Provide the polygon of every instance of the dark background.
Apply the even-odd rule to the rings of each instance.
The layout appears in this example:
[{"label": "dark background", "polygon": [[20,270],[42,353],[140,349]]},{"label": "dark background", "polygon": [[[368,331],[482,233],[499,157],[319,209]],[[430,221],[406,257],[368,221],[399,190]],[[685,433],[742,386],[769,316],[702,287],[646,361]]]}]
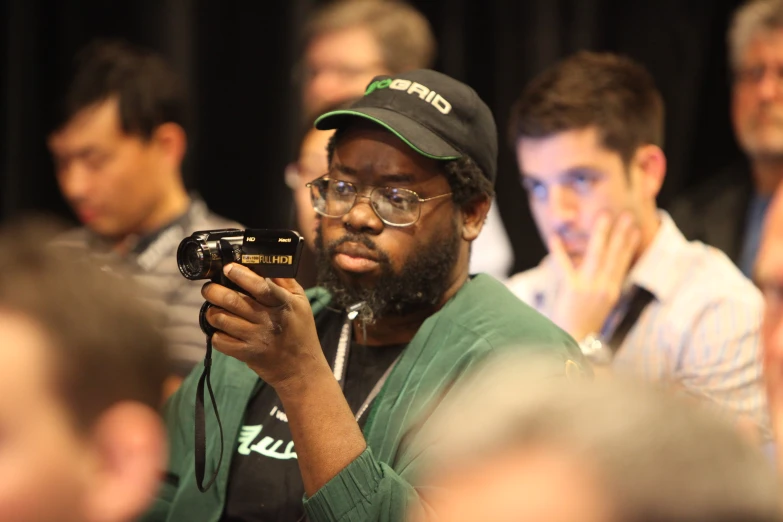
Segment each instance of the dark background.
[{"label": "dark background", "polygon": [[[187,80],[193,101],[194,125],[189,130],[190,147],[184,174],[190,187],[198,190],[215,211],[253,227],[289,226],[290,197],[283,181],[284,167],[294,156],[298,117],[297,92],[291,73],[299,54],[297,32],[305,16],[322,1],[288,0],[280,2],[193,0],[0,0],[0,221],[25,212],[43,210],[73,219],[57,189],[45,140],[58,94],[62,89],[72,57],[79,48],[95,37],[119,37],[161,51]],[[729,121],[729,88],[726,60],[725,33],[731,11],[739,4],[738,0],[440,0],[414,3],[429,18],[440,46],[436,68],[473,86],[494,111],[502,137],[497,200],[516,253],[516,271],[532,266],[545,253],[532,222],[516,174],[512,152],[505,140],[508,109],[527,80],[555,60],[580,49],[609,50],[627,54],[649,67],[661,90],[667,106],[667,152],[669,172],[658,202],[664,207],[678,193],[710,175],[738,156]]]}]

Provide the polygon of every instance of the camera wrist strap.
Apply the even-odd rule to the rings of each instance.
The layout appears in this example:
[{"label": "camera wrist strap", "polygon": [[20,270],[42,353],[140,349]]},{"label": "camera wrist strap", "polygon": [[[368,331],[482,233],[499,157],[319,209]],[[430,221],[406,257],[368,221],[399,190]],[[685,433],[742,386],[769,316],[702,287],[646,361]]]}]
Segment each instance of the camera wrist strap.
[{"label": "camera wrist strap", "polygon": [[[224,437],[222,425],[210,379],[212,359],[212,335],[207,335],[206,342],[206,352],[204,360],[204,368],[198,382],[195,409],[195,425],[194,429],[195,441],[195,470],[198,490],[203,493],[207,491],[216,480],[222,462],[224,446]],[[205,381],[218,425],[220,440],[220,455],[216,467],[212,476],[206,484],[204,484],[206,461],[206,425],[204,407],[204,387]]]}]

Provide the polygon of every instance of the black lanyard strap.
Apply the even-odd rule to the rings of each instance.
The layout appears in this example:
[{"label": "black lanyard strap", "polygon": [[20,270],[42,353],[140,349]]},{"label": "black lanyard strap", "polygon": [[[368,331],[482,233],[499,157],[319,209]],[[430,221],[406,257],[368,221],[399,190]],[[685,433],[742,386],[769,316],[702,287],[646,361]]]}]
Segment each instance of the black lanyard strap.
[{"label": "black lanyard strap", "polygon": [[[204,368],[198,382],[195,409],[195,426],[194,430],[195,440],[195,470],[198,488],[202,493],[207,491],[216,480],[222,462],[224,446],[224,437],[222,425],[210,379],[212,360],[212,335],[207,335]],[[204,484],[206,461],[206,426],[204,408],[204,387],[205,381],[217,421],[220,439],[220,456],[216,467],[212,476],[206,484]]]},{"label": "black lanyard strap", "polygon": [[631,329],[636,323],[647,306],[652,302],[654,298],[653,294],[644,288],[637,286],[629,303],[623,318],[612,334],[607,344],[614,354],[618,351]]}]

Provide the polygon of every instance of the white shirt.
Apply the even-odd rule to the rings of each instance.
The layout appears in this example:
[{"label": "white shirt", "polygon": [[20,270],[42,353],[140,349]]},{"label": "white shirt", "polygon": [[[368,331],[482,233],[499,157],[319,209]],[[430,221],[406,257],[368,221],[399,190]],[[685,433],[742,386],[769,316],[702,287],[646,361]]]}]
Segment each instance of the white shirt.
[{"label": "white shirt", "polygon": [[[760,325],[763,309],[763,300],[760,292],[721,251],[700,242],[688,242],[665,211],[659,211],[660,228],[653,242],[630,270],[618,308],[627,302],[627,294],[636,286],[649,290],[653,297],[619,347],[613,363],[613,370],[641,376],[649,380],[675,385],[690,394],[706,400],[735,416],[744,415],[753,419],[767,437],[769,424],[762,384],[762,368],[760,360]],[[517,274],[507,281],[507,285],[519,298],[550,318],[561,279],[548,255],[536,268]]]},{"label": "white shirt", "polygon": [[513,266],[514,256],[511,244],[501,218],[499,210],[495,201],[493,201],[479,236],[472,242],[469,270],[471,274],[482,273],[487,273],[502,281],[506,279]]}]

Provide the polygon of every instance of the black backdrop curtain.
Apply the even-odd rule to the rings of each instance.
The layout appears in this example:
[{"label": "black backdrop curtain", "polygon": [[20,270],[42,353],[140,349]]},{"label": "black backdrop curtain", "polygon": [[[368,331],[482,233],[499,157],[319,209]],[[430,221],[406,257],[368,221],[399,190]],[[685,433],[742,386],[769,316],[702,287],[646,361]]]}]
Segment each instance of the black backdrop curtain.
[{"label": "black backdrop curtain", "polygon": [[[185,174],[189,186],[199,191],[214,210],[254,228],[290,225],[290,197],[283,181],[283,168],[293,157],[299,116],[292,70],[298,56],[297,29],[306,15],[321,2],[314,0],[289,0],[285,2],[233,2],[210,0],[3,0],[0,4],[0,65],[0,219],[5,220],[28,211],[47,211],[73,219],[57,191],[45,142],[55,102],[74,52],[95,37],[120,37],[161,51],[185,77],[190,87],[194,117]],[[609,50],[624,53],[646,64],[656,79],[667,105],[667,145],[669,171],[659,202],[664,206],[679,192],[712,174],[715,170],[738,155],[730,127],[725,35],[729,14],[739,4],[738,0],[436,0],[413,2],[431,21],[440,45],[436,68],[473,86],[494,111],[502,138],[497,200],[516,253],[516,271],[533,266],[545,252],[533,225],[515,170],[513,155],[504,140],[508,109],[527,80],[556,59],[580,49]]]}]

